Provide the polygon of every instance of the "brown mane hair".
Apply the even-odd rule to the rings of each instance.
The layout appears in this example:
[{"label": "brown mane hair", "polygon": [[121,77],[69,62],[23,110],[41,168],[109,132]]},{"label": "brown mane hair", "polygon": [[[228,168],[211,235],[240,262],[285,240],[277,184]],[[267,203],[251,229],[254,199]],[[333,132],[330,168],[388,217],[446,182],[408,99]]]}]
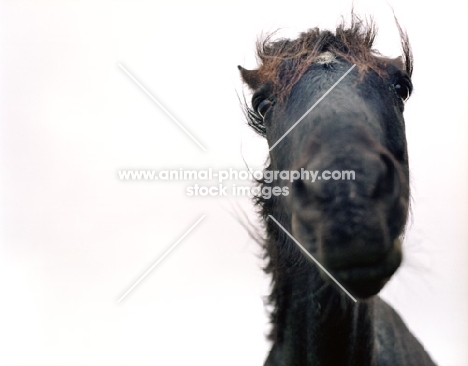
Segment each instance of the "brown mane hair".
[{"label": "brown mane hair", "polygon": [[[275,32],[257,41],[257,55],[260,65],[257,70],[247,71],[250,75],[242,75],[251,80],[256,84],[270,82],[277,98],[284,101],[290,93],[292,88],[301,78],[318,56],[327,50],[337,57],[356,65],[361,74],[367,70],[371,70],[384,77],[383,66],[390,60],[381,56],[379,52],[372,48],[377,31],[374,21],[370,19],[363,20],[351,12],[351,22],[348,27],[343,19],[334,33],[328,30],[322,30],[314,28],[300,34],[295,40],[285,39],[273,40]],[[395,17],[396,24],[400,35],[403,54],[399,62],[411,77],[413,67],[412,54],[407,35],[403,30]]]}]

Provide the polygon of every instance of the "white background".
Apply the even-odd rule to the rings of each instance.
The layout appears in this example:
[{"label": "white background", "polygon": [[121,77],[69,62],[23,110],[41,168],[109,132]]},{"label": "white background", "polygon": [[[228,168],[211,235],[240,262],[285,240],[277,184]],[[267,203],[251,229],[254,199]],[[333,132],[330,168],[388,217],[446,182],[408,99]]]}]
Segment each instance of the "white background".
[{"label": "white background", "polygon": [[[258,247],[236,218],[246,215],[255,224],[254,210],[247,198],[189,198],[184,191],[191,182],[121,182],[116,174],[119,169],[244,168],[243,157],[250,166],[259,167],[266,157],[266,144],[246,127],[236,93],[243,93],[236,65],[255,68],[254,43],[259,33],[280,28],[288,35],[316,26],[332,28],[350,9],[350,1],[224,1],[173,1],[0,1],[0,337],[2,365],[227,365],[261,365],[269,348],[263,334],[269,329],[261,297],[268,293],[268,278],[262,273]],[[410,35],[415,57],[414,95],[407,104],[406,116],[412,180],[413,212],[405,243],[406,261],[382,294],[393,304],[439,365],[468,366],[468,341],[467,128],[467,7],[464,2],[449,0],[442,2],[393,1],[394,11]],[[384,55],[398,56],[398,38],[389,5],[383,1],[357,2],[355,11],[375,15],[381,32],[376,46]],[[117,66],[121,62],[208,150],[204,152]],[[117,299],[204,214],[206,218],[119,304]]]}]

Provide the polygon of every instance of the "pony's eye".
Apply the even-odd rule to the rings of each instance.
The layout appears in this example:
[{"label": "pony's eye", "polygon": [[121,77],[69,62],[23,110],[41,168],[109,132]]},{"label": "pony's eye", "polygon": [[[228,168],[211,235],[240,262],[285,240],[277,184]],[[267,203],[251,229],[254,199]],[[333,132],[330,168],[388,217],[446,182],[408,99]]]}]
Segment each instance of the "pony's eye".
[{"label": "pony's eye", "polygon": [[263,118],[264,118],[266,113],[268,110],[273,104],[272,100],[266,99],[259,103],[256,109],[257,113]]},{"label": "pony's eye", "polygon": [[405,102],[409,99],[411,92],[410,87],[402,83],[398,83],[394,85],[394,87],[397,93],[403,101],[404,102]]}]

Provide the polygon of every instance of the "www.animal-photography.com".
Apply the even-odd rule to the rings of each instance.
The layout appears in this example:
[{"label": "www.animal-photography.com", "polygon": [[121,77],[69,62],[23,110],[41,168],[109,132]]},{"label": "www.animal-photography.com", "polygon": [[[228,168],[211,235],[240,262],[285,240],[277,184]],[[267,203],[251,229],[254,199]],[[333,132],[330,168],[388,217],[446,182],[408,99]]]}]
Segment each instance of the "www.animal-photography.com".
[{"label": "www.animal-photography.com", "polygon": [[0,0],[0,279],[2,298],[0,302],[0,364],[16,366],[260,366],[385,366],[468,366],[468,109],[468,3],[456,1],[439,2],[347,0],[315,1],[144,1]]}]

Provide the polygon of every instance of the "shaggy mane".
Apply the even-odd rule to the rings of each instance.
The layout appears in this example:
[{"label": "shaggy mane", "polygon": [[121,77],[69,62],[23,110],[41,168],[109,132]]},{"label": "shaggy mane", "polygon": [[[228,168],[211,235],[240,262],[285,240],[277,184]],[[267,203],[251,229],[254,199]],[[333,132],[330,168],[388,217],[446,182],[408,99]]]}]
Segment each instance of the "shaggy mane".
[{"label": "shaggy mane", "polygon": [[[380,53],[372,48],[377,33],[377,29],[372,18],[363,20],[352,12],[350,26],[343,20],[334,33],[328,30],[322,30],[314,28],[302,33],[295,39],[281,39],[273,40],[275,32],[257,41],[257,56],[260,63],[256,77],[263,82],[271,82],[276,97],[283,101],[290,94],[291,90],[321,53],[328,51],[337,57],[356,65],[361,74],[366,71],[371,70],[384,77],[383,67],[387,59],[383,58]],[[412,54],[407,35],[395,18],[396,24],[400,35],[402,50],[402,60],[407,72],[411,78],[413,66]]]}]

